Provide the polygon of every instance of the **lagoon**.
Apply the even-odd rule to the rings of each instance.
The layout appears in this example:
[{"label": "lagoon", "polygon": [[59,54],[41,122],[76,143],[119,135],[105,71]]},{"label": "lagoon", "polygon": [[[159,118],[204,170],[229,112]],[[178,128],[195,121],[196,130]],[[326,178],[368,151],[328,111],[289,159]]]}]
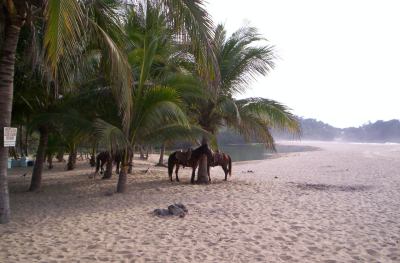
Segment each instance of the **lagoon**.
[{"label": "lagoon", "polygon": [[260,143],[250,143],[248,144],[238,144],[220,145],[220,150],[230,155],[233,161],[242,161],[257,160],[261,160],[275,157],[278,154],[286,153],[299,152],[318,150],[318,148],[316,147],[301,145],[289,145],[280,143],[276,145],[276,152],[274,152],[265,148],[264,144]]}]

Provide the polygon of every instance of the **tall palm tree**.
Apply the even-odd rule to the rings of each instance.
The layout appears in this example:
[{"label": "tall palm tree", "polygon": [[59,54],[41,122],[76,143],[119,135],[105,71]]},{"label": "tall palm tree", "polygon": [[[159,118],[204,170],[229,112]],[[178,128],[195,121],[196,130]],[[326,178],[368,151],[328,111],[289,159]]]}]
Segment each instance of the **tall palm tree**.
[{"label": "tall palm tree", "polygon": [[[160,12],[159,4],[157,8],[148,2],[144,5],[140,4],[136,10],[131,9],[126,25],[127,35],[131,44],[128,48],[128,52],[129,60],[132,66],[133,72],[137,80],[132,93],[132,107],[127,109],[131,111],[128,125],[124,125],[123,121],[119,124],[112,124],[99,119],[96,123],[98,135],[102,140],[104,144],[112,146],[114,148],[131,148],[137,143],[141,143],[153,141],[172,134],[176,134],[176,129],[188,129],[188,122],[184,113],[181,108],[182,104],[178,91],[165,85],[161,85],[156,76],[159,68],[162,55],[160,52],[169,41],[165,38],[170,36],[170,34],[165,34],[167,20],[165,15]],[[127,162],[126,155],[120,171],[117,188],[117,192],[124,192],[126,188],[127,174]],[[117,119],[116,115],[112,119]]]},{"label": "tall palm tree", "polygon": [[[227,38],[226,32],[221,24],[215,29],[214,45],[220,71],[220,81],[211,83],[214,88],[208,91],[213,95],[205,99],[198,100],[193,112],[200,126],[212,134],[216,135],[219,129],[225,125],[237,131],[248,139],[255,138],[260,140],[269,148],[275,149],[274,141],[270,131],[271,127],[287,131],[297,134],[300,132],[299,122],[286,106],[278,102],[262,98],[250,98],[239,100],[235,99],[234,96],[242,93],[249,88],[249,84],[259,75],[265,76],[273,67],[275,55],[272,47],[263,43],[264,39],[260,36],[255,28],[249,27],[244,27],[240,29]],[[208,183],[206,164],[205,158],[203,158],[200,165],[198,175],[198,183]]]},{"label": "tall palm tree", "polygon": [[[22,26],[28,27],[34,32],[43,32],[42,38],[31,42],[41,43],[45,65],[57,88],[60,83],[68,83],[69,72],[79,60],[79,55],[82,49],[82,42],[89,36],[96,36],[98,40],[102,42],[102,49],[108,54],[111,61],[110,66],[114,71],[123,72],[129,72],[129,67],[114,41],[108,36],[107,31],[92,19],[84,10],[90,10],[90,3],[105,3],[111,1],[83,1],[73,0],[69,1],[41,0],[0,0],[0,17],[5,19],[0,21],[1,25],[4,29],[2,35],[0,55],[0,126],[2,135],[3,127],[10,126],[13,95],[13,85],[16,50]],[[0,223],[8,223],[10,214],[7,181],[7,149],[1,145],[0,150]],[[122,91],[128,91],[130,75],[126,73],[115,87]],[[89,28],[90,34],[84,31]]]}]

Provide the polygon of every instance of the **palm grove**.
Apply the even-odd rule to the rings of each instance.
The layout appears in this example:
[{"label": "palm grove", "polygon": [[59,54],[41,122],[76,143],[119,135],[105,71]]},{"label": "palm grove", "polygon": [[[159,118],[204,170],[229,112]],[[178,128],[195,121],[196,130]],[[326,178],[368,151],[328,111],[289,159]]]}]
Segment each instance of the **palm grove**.
[{"label": "palm grove", "polygon": [[[0,118],[1,138],[4,127],[19,127],[21,155],[27,155],[27,138],[34,135],[38,136],[38,146],[34,150],[36,156],[29,191],[37,191],[41,185],[43,165],[47,157],[50,161],[56,155],[69,154],[67,169],[74,169],[78,147],[89,147],[95,155],[96,149],[107,149],[111,151],[130,149],[136,145],[154,145],[164,147],[169,143],[180,140],[199,141],[216,146],[215,135],[222,126],[230,127],[246,137],[261,139],[267,147],[274,148],[274,142],[269,128],[277,128],[294,133],[299,133],[298,123],[287,107],[275,101],[262,98],[235,99],[235,96],[245,91],[256,76],[266,74],[274,67],[274,50],[254,28],[244,26],[228,37],[223,25],[214,25],[201,0],[120,1],[116,0],[0,0]],[[10,150],[0,145],[0,223],[8,223],[10,216],[7,180],[7,162]],[[119,174],[117,192],[124,192],[130,167],[125,153]],[[206,157],[200,161],[198,183],[207,183]]]}]

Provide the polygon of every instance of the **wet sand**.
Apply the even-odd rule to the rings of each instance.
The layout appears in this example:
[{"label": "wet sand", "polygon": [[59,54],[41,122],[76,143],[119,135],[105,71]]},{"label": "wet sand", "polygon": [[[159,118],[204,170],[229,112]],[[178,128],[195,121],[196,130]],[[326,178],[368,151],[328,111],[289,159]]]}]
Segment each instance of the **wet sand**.
[{"label": "wet sand", "polygon": [[[191,169],[180,170],[181,183],[169,183],[166,168],[154,167],[157,156],[153,156],[149,162],[136,162],[134,174],[129,176],[127,194],[113,194],[116,187],[116,175],[110,180],[91,180],[87,178],[93,171],[86,162],[80,162],[76,171],[64,171],[65,164],[57,164],[52,172],[45,170],[42,190],[37,193],[26,192],[30,179],[30,172],[26,177],[20,176],[27,171],[22,168],[12,170],[9,179],[12,214],[12,223],[0,226],[0,262],[400,262],[400,145],[373,145],[303,142],[299,144],[321,148],[316,151],[282,154],[279,158],[234,163],[232,177],[224,183],[222,168],[212,168],[212,184],[207,186],[189,184]],[[189,213],[185,218],[159,218],[150,213],[157,208],[164,208],[175,202],[181,202],[187,206]]]}]

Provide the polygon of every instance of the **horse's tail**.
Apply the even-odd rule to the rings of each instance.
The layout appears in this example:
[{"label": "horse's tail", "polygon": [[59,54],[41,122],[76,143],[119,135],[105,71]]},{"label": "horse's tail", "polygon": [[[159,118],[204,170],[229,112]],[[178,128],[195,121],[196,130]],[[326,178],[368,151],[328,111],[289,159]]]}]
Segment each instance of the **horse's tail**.
[{"label": "horse's tail", "polygon": [[230,156],[228,154],[229,163],[228,165],[230,166],[228,166],[229,172],[230,177],[232,173],[232,161]]},{"label": "horse's tail", "polygon": [[176,152],[175,152],[171,154],[168,159],[168,174],[172,181],[173,166],[174,168],[175,160],[175,156]]}]

